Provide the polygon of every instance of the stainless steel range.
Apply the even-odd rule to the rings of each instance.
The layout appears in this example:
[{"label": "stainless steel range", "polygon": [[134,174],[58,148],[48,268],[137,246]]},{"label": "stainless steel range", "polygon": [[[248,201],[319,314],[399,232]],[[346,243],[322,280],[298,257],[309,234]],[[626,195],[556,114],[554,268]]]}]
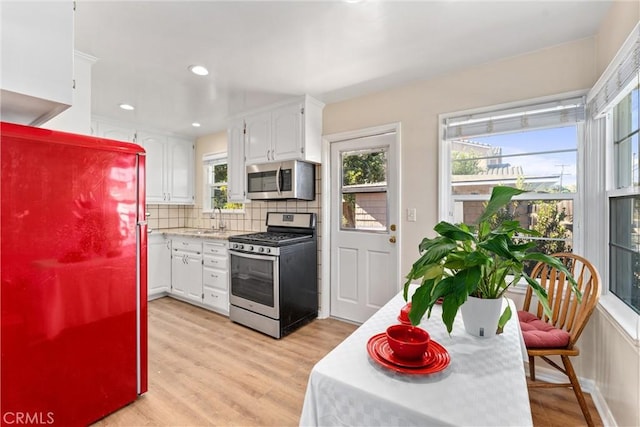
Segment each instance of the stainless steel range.
[{"label": "stainless steel range", "polygon": [[279,338],[317,317],[318,304],[316,215],[312,213],[294,213],[268,212],[266,222],[267,228],[266,232],[233,236],[229,238],[230,246],[231,283],[230,288],[230,320],[242,324],[274,337]]}]

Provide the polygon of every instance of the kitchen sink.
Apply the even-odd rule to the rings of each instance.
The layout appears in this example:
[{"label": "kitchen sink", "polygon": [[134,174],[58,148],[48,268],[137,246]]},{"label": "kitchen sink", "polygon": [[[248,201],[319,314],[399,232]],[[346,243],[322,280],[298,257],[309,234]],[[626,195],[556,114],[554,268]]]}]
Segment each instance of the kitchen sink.
[{"label": "kitchen sink", "polygon": [[204,229],[202,230],[196,230],[195,233],[198,234],[218,234],[222,232],[218,230],[208,229]]}]

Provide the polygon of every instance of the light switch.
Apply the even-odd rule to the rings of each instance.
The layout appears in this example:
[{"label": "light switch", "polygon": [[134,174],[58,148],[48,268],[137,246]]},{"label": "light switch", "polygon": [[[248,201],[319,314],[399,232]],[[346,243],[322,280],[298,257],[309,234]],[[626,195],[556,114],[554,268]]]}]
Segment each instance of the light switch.
[{"label": "light switch", "polygon": [[416,209],[414,208],[410,208],[408,209],[407,210],[407,221],[412,222],[416,222],[417,218],[416,217]]}]

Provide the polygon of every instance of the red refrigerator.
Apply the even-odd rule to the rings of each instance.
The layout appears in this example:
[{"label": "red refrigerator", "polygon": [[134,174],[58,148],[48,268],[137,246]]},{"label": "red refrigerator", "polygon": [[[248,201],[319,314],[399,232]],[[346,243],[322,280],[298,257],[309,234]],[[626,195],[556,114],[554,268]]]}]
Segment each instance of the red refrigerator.
[{"label": "red refrigerator", "polygon": [[131,402],[147,390],[147,313],[145,192],[145,158],[143,148],[133,144],[0,122],[1,189],[0,248],[1,270],[0,401],[1,425],[37,425],[82,426],[97,420]]}]

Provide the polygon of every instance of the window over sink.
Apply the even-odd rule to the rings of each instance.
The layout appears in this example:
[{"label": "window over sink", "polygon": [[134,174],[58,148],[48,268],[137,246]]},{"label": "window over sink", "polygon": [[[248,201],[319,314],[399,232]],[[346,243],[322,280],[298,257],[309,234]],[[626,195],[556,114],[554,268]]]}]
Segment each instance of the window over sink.
[{"label": "window over sink", "polygon": [[244,212],[244,203],[228,202],[228,170],[227,153],[217,153],[215,154],[207,154],[203,156],[203,174],[204,180],[203,187],[204,191],[203,198],[203,212],[212,212],[216,209],[220,209],[223,212]]}]

